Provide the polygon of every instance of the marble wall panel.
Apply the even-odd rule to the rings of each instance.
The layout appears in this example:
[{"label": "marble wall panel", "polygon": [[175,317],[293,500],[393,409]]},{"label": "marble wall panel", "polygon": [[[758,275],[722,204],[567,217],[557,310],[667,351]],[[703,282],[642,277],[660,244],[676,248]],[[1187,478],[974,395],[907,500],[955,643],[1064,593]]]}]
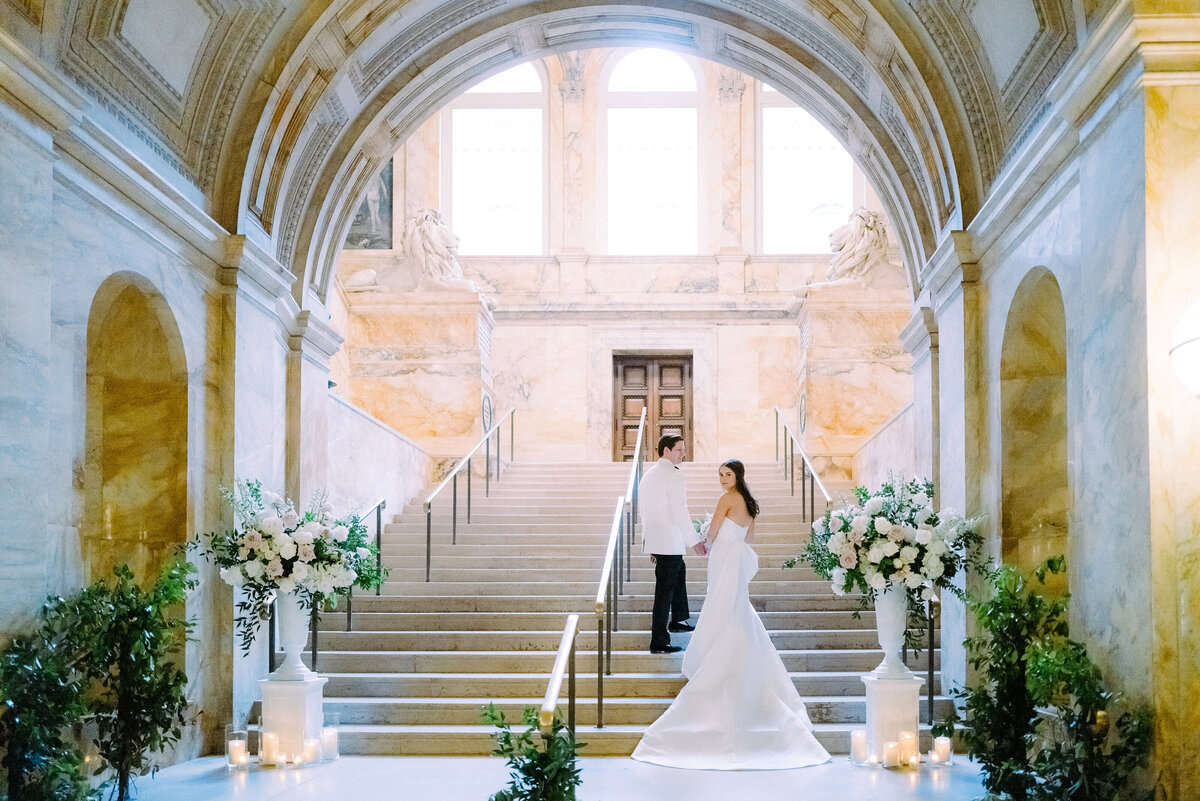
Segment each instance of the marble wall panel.
[{"label": "marble wall panel", "polygon": [[[579,367],[589,363],[589,331],[587,326],[565,325],[550,327],[538,325],[498,324],[493,339],[493,353],[496,366],[496,392],[498,409],[516,408],[515,426],[516,458],[520,461],[550,462],[565,461],[585,461],[589,459],[589,375]],[[607,370],[610,377],[612,369],[610,360]]]},{"label": "marble wall panel", "polygon": [[[381,498],[386,500],[385,523],[401,512],[405,505],[417,498],[432,482],[432,458],[411,440],[372,417],[337,393],[329,392],[328,487],[330,501],[340,515],[345,509],[363,512]],[[367,519],[369,530],[373,532],[373,520]]]},{"label": "marble wall panel", "polygon": [[775,407],[789,415],[797,407],[800,385],[798,359],[800,347],[799,333],[794,325],[773,325],[755,326],[723,325],[718,327],[717,384],[718,394],[716,451],[713,458],[716,462],[735,457],[747,463],[771,461],[775,459]]},{"label": "marble wall panel", "polygon": [[928,478],[928,474],[919,472],[916,455],[916,439],[914,406],[910,404],[877,429],[854,454],[852,472],[855,484],[873,489],[878,488],[892,472],[903,477],[914,477]]},{"label": "marble wall panel", "polygon": [[747,260],[745,267],[745,277],[744,292],[749,293],[770,293],[775,292],[791,294],[796,288],[823,277],[828,267],[829,256],[800,257],[789,259],[758,256]]},{"label": "marble wall panel", "polygon": [[0,586],[0,636],[10,633],[29,623],[49,590],[46,566],[49,493],[46,478],[51,468],[50,431],[45,405],[53,384],[51,299],[52,273],[52,157],[48,141],[42,140],[5,106],[0,103],[0,219],[6,220],[0,229],[0,333],[0,421],[0,511],[6,523],[0,536]]},{"label": "marble wall panel", "polygon": [[586,293],[597,295],[606,295],[632,293],[717,293],[719,289],[718,265],[715,259],[699,259],[682,262],[662,262],[649,269],[645,259],[631,259],[627,262],[616,258],[590,260],[586,267]]}]

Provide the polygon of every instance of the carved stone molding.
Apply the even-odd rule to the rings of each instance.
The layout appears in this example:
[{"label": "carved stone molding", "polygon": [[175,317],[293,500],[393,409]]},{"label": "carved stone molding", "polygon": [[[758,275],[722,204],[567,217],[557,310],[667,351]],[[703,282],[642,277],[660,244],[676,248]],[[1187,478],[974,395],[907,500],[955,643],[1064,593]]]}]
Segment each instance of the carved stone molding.
[{"label": "carved stone molding", "polygon": [[735,104],[740,102],[746,88],[746,84],[742,72],[722,66],[719,73],[718,95],[721,102]]},{"label": "carved stone molding", "polygon": [[584,65],[586,54],[583,50],[560,54],[559,59],[562,68],[563,78],[558,87],[563,103],[579,103],[583,101],[585,95],[584,74]]}]

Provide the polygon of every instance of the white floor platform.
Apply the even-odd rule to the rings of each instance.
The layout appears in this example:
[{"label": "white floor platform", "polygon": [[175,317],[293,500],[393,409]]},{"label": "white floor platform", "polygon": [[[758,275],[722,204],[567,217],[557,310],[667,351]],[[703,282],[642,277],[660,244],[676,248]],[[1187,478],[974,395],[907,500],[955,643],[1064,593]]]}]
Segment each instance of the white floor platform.
[{"label": "white floor platform", "polygon": [[[283,801],[377,801],[484,801],[507,783],[506,765],[500,758],[416,757],[345,757],[338,761],[299,769],[269,769],[229,774],[220,758],[208,757],[177,765],[137,781],[138,801],[233,801],[237,799]],[[740,772],[678,770],[639,763],[627,758],[581,758],[583,783],[578,792],[579,801],[731,801],[777,801],[781,799],[823,801],[968,801],[983,794],[977,768],[962,758],[950,767],[903,772],[851,766],[843,755],[822,766],[791,770]]]}]

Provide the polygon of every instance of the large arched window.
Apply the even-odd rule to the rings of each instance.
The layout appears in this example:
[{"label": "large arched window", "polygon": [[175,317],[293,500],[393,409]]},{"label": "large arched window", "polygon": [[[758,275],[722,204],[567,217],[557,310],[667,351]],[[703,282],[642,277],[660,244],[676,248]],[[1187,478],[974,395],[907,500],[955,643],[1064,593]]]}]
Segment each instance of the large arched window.
[{"label": "large arched window", "polygon": [[443,186],[443,208],[450,226],[460,239],[459,253],[465,255],[542,255],[545,250],[545,92],[542,77],[532,63],[527,62],[484,80],[454,100],[443,117]]},{"label": "large arched window", "polygon": [[621,54],[603,85],[603,118],[605,127],[604,168],[606,180],[601,180],[607,213],[601,223],[601,241],[606,241],[609,254],[665,255],[694,254],[698,251],[698,170],[697,117],[698,95],[696,74],[684,58],[665,50],[641,49]]},{"label": "large arched window", "polygon": [[854,164],[844,147],[808,113],[779,92],[766,85],[760,85],[759,105],[760,156],[759,161],[759,239],[761,252],[766,254],[830,253],[829,233],[845,223],[854,206]]}]

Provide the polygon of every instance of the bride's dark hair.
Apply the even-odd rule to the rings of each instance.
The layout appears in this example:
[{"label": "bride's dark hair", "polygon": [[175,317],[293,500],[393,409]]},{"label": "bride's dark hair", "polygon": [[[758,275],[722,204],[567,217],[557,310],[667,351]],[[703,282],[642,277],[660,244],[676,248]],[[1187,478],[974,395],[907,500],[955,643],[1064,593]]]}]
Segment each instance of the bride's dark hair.
[{"label": "bride's dark hair", "polygon": [[742,496],[745,501],[748,512],[753,519],[758,516],[760,509],[759,505],[750,492],[745,481],[745,465],[739,460],[735,459],[731,459],[724,462],[720,467],[728,467],[733,473],[735,477],[735,490]]}]

